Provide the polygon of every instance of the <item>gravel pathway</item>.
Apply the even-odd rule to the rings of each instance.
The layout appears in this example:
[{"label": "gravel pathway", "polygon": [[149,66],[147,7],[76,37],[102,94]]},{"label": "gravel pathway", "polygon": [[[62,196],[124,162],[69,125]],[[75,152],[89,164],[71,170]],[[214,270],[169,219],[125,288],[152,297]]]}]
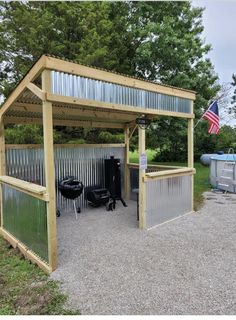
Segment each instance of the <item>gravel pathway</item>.
[{"label": "gravel pathway", "polygon": [[134,202],[129,202],[129,207],[125,208],[120,204],[115,212],[107,212],[102,208],[82,212],[77,222],[72,214],[64,214],[58,220],[59,254],[59,268],[52,273],[51,277],[62,282],[62,291],[69,295],[68,307],[80,309],[82,314],[211,314],[236,314],[236,195],[228,194],[224,195],[209,192],[204,194],[206,199],[202,209],[195,213],[187,215],[148,231],[138,230],[136,224],[136,207]]}]

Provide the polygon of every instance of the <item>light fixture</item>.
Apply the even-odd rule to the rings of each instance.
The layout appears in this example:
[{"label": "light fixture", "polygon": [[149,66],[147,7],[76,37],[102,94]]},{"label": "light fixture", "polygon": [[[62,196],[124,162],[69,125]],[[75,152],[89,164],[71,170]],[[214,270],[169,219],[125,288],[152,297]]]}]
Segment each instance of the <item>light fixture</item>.
[{"label": "light fixture", "polygon": [[139,127],[140,128],[144,130],[144,129],[148,129],[149,125],[150,127],[151,121],[151,120],[144,115],[140,116],[142,117],[136,118],[136,123]]}]

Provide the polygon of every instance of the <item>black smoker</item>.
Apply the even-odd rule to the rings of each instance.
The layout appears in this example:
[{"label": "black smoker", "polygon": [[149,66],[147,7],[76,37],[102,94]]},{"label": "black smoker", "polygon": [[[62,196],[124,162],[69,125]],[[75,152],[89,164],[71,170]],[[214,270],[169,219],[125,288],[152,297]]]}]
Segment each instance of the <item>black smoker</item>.
[{"label": "black smoker", "polygon": [[115,157],[111,155],[110,159],[105,159],[105,187],[109,190],[110,194],[110,198],[112,199],[112,208],[115,209],[116,201],[116,200],[120,200],[125,207],[127,206],[121,195],[121,176],[120,163],[120,159],[113,158]]},{"label": "black smoker", "polygon": [[[67,176],[58,182],[58,188],[62,196],[66,198],[66,199],[70,199],[74,201],[73,202],[74,209],[75,215],[77,220],[77,213],[80,213],[81,211],[80,207],[76,207],[76,198],[77,198],[82,194],[83,190],[83,185],[81,181],[72,176]],[[58,208],[57,212],[57,216],[60,216],[60,211]]]}]

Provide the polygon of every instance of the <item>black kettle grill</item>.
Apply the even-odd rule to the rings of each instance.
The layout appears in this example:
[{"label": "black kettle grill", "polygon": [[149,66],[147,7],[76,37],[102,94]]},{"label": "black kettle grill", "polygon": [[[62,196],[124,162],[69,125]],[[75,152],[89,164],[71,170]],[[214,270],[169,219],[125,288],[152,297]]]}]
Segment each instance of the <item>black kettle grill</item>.
[{"label": "black kettle grill", "polygon": [[[75,215],[75,216],[77,220],[77,213],[80,213],[81,211],[80,207],[76,207],[76,199],[81,195],[83,191],[83,187],[84,187],[81,181],[80,181],[73,176],[67,176],[58,182],[58,189],[64,198],[73,200],[73,203]],[[57,216],[60,216],[60,210],[57,210]]]}]

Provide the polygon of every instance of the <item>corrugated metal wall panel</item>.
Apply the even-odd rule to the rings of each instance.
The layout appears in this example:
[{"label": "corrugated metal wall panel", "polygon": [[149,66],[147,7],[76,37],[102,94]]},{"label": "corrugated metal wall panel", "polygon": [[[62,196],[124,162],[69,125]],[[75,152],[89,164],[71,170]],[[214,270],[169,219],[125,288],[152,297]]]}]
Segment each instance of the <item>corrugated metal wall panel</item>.
[{"label": "corrugated metal wall panel", "polygon": [[2,185],[3,193],[3,228],[14,236],[24,244],[32,251],[42,259],[48,263],[48,246],[47,223],[47,219],[46,202],[40,200],[9,187],[10,186]]},{"label": "corrugated metal wall panel", "polygon": [[147,194],[146,198],[147,218],[147,227],[149,228],[159,224],[177,217],[191,211],[192,190],[191,186],[192,176],[180,176],[178,177],[168,178],[164,179],[152,180],[146,182],[146,186]]},{"label": "corrugated metal wall panel", "polygon": [[87,99],[105,102],[134,106],[138,108],[154,109],[170,111],[176,112],[191,113],[191,100],[158,93],[150,91],[128,87],[106,82],[68,74],[62,72],[52,71],[52,93],[67,96],[84,99]]},{"label": "corrugated metal wall panel", "polygon": [[[54,151],[56,178],[57,181],[66,176],[71,175],[75,176],[82,181],[85,187],[94,186],[104,186],[104,159],[110,158],[110,156],[121,159],[122,186],[123,186],[124,158],[124,147],[105,147],[101,148],[97,147],[83,147],[82,145],[77,147],[56,147]],[[36,183],[41,185],[45,185],[44,172],[44,167],[43,148],[24,148],[22,149],[7,149],[6,155],[7,167],[7,175],[12,176],[27,181]],[[57,203],[58,207],[65,211],[72,210],[72,202],[63,198],[57,190]],[[87,204],[83,194],[78,200],[78,205],[84,208]]]}]

